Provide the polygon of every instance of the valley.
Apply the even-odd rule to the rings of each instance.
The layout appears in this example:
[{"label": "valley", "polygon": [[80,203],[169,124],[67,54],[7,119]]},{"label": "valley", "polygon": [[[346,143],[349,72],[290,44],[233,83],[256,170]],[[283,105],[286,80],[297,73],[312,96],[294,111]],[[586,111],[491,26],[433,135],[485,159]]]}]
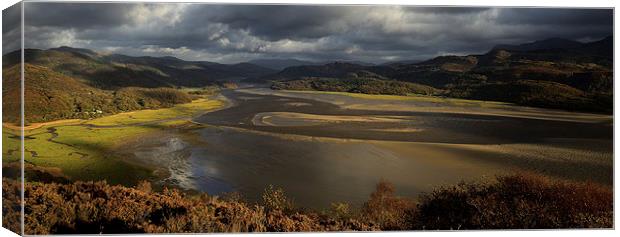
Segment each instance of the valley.
[{"label": "valley", "polygon": [[349,109],[339,102],[345,100],[349,103],[372,105],[395,103],[403,100],[342,95],[275,91],[262,88],[245,88],[221,92],[233,106],[196,117],[194,121],[208,126],[188,132],[169,133],[122,146],[127,155],[145,164],[157,164],[160,170],[172,175],[163,182],[187,189],[217,194],[236,191],[252,202],[259,201],[264,187],[269,184],[280,186],[301,206],[322,209],[335,202],[346,202],[359,206],[373,190],[373,185],[381,180],[388,180],[393,183],[401,196],[417,196],[438,186],[451,184],[464,180],[490,179],[497,175],[527,171],[575,181],[592,181],[606,186],[612,183],[612,148],[611,117],[593,114],[573,114],[561,111],[535,109],[504,104],[492,104],[486,112],[482,102],[460,100],[479,112],[461,113],[457,110],[449,112],[456,105],[434,101],[432,107],[423,107],[427,101],[411,99],[408,104],[396,106],[401,110]]},{"label": "valley", "polygon": [[615,228],[614,111],[614,7],[530,7],[460,6],[273,4],[62,2],[24,1],[3,10],[2,95],[2,226],[20,235],[79,234],[294,232],[568,229],[587,228]]},{"label": "valley", "polygon": [[[134,185],[141,180],[149,180],[157,187],[174,186],[191,192],[198,191],[216,195],[238,192],[252,202],[259,201],[264,188],[269,185],[281,186],[300,206],[322,209],[335,202],[346,202],[359,206],[372,191],[375,183],[384,180],[392,181],[401,196],[417,196],[438,186],[451,184],[464,180],[484,180],[499,175],[525,171],[576,181],[591,181],[604,185],[612,184],[612,116],[523,107],[504,103],[421,96],[389,96],[346,93],[284,91],[258,87],[246,87],[237,89],[224,89],[220,93],[170,108],[129,112],[88,120],[71,120],[34,126],[26,130],[26,163],[41,168],[63,179],[76,180],[106,180],[112,184]],[[5,126],[3,131],[5,163],[18,159],[19,153],[10,147],[18,147],[18,136]]]},{"label": "valley", "polygon": [[[431,191],[438,186],[454,184],[464,180],[487,180],[499,175],[525,171],[565,180],[594,182],[603,185],[611,185],[613,157],[613,117],[609,114],[606,54],[589,49],[599,45],[607,47],[608,38],[592,44],[570,44],[577,48],[563,51],[562,57],[548,55],[556,50],[535,48],[547,41],[526,46],[498,46],[486,54],[474,56],[446,56],[409,64],[364,65],[347,62],[301,65],[296,61],[279,72],[266,68],[287,65],[285,60],[257,61],[261,66],[245,63],[231,65],[186,61],[169,57],[136,57],[101,54],[90,50],[65,47],[46,50],[27,50],[26,55],[26,104],[25,158],[31,179],[49,178],[41,170],[60,180],[105,180],[110,183],[131,186],[144,179],[152,182],[155,188],[176,187],[191,192],[204,192],[215,195],[237,192],[251,202],[259,202],[264,188],[271,184],[282,188],[302,207],[323,209],[338,201],[360,206],[372,191],[375,184],[383,180],[393,183],[401,196],[412,197]],[[3,161],[10,162],[19,160],[19,137],[16,131],[18,66],[4,64],[4,91]],[[560,66],[571,74],[556,74]],[[509,77],[494,75],[507,69]],[[584,57],[597,65],[580,62]],[[572,51],[584,54],[573,59]],[[14,54],[4,56],[10,63]],[[588,81],[576,82],[582,76]]]}]

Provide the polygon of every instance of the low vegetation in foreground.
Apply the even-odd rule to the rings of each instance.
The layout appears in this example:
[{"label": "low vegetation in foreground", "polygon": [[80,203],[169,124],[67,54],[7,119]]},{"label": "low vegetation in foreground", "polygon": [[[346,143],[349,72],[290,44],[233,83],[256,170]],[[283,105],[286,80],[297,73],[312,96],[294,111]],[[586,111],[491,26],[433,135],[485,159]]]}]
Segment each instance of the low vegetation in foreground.
[{"label": "low vegetation in foreground", "polygon": [[[92,233],[193,232],[262,232],[347,231],[408,230],[503,229],[590,228],[613,228],[613,193],[610,187],[589,183],[580,183],[556,180],[532,174],[515,174],[497,177],[496,181],[485,183],[462,183],[455,186],[442,187],[415,200],[397,196],[392,185],[383,181],[379,183],[367,202],[360,208],[352,208],[348,203],[333,203],[331,210],[313,211],[296,208],[280,188],[267,187],[262,202],[256,204],[245,202],[236,195],[219,198],[205,194],[197,195],[186,194],[173,189],[165,189],[160,192],[153,191],[149,183],[143,182],[132,188],[108,185],[104,182],[80,182],[64,184],[59,183],[29,182],[25,184],[26,218],[26,234]],[[4,215],[3,226],[13,230],[19,229],[19,183],[4,178],[3,193],[4,202],[3,209]]]}]

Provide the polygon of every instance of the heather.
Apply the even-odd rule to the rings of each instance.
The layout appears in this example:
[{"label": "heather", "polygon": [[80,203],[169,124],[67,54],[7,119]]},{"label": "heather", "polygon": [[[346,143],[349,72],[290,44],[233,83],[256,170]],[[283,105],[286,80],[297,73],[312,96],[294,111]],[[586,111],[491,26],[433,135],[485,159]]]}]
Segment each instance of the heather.
[{"label": "heather", "polygon": [[[491,229],[613,228],[613,193],[610,187],[589,183],[558,180],[532,174],[514,174],[505,176],[498,176],[495,181],[465,183],[443,187],[415,199],[397,196],[394,187],[387,181],[380,181],[366,203],[360,207],[352,207],[346,203],[335,203],[327,210],[310,210],[295,206],[282,189],[270,186],[265,189],[262,202],[249,204],[237,195],[212,196],[207,194],[190,194],[173,189],[153,190],[149,182],[142,182],[133,188],[99,182],[79,182],[64,184],[57,183],[29,182],[25,183],[26,217],[26,234],[77,233],[148,233],[231,232],[288,232],[335,231],[422,230]],[[16,206],[19,195],[19,183],[8,179],[3,179],[4,216],[3,225],[11,229],[18,228],[18,209],[10,209]]]}]

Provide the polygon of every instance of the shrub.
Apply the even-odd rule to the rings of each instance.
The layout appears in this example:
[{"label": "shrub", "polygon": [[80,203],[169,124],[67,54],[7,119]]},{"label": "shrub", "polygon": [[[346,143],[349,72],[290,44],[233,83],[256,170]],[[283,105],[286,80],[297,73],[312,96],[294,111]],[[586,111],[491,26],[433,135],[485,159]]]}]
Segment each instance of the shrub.
[{"label": "shrub", "polygon": [[[191,196],[173,189],[165,189],[160,192],[151,191],[149,182],[142,182],[135,188],[108,185],[104,182],[79,182],[63,184],[55,183],[25,182],[25,234],[156,233],[246,232],[356,231],[442,229],[509,229],[550,228],[613,228],[613,191],[608,187],[595,184],[554,180],[533,174],[518,174],[497,177],[496,182],[484,183],[463,183],[453,186],[440,188],[429,194],[421,196],[416,206],[411,199],[396,196],[393,185],[382,180],[358,213],[351,211],[346,203],[334,203],[331,211],[321,214],[310,211],[303,212],[293,209],[292,204],[281,189],[270,186],[265,191],[263,205],[250,205],[244,202],[232,200],[224,200],[204,194]],[[15,231],[19,229],[20,215],[20,181],[3,178],[3,226]]]},{"label": "shrub", "polygon": [[342,220],[347,219],[352,217],[352,212],[348,203],[338,202],[337,203],[333,203],[331,204],[330,215],[339,220]]},{"label": "shrub", "polygon": [[394,186],[387,181],[381,180],[377,185],[375,191],[371,194],[370,199],[363,205],[362,214],[366,220],[377,223],[382,230],[402,230],[410,228],[407,223],[406,223],[412,213],[415,206],[413,201],[408,199],[396,196]]},{"label": "shrub", "polygon": [[456,186],[438,189],[430,194],[422,196],[414,218],[415,228],[420,229],[528,229],[573,228],[611,228],[613,224],[613,193],[610,188],[591,183],[579,183],[566,181],[554,180],[536,174],[518,174],[498,177],[496,182],[490,184],[470,183],[462,183]]},{"label": "shrub", "polygon": [[10,179],[3,178],[2,183],[2,227],[6,228],[16,233],[21,233],[21,220],[20,216],[21,210],[21,205],[20,201],[21,197],[21,187],[20,182]]},{"label": "shrub", "polygon": [[264,191],[262,196],[263,204],[267,210],[272,211],[270,210],[279,211],[289,211],[293,208],[293,204],[291,200],[290,200],[285,196],[284,191],[280,188],[276,188],[272,185],[269,185]]},{"label": "shrub", "polygon": [[152,192],[152,186],[150,182],[146,181],[139,181],[135,188],[140,191],[142,191],[148,193]]}]

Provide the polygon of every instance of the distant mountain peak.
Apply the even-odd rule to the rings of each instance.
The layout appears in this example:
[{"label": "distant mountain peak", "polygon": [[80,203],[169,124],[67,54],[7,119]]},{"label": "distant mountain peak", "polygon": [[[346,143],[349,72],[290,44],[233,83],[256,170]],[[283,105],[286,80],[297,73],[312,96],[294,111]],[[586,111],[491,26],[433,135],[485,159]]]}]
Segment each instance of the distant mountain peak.
[{"label": "distant mountain peak", "polygon": [[296,66],[309,65],[315,65],[319,64],[315,62],[301,60],[292,58],[272,58],[268,59],[257,59],[249,61],[248,63],[254,64],[260,66],[277,70],[282,70],[288,67]]},{"label": "distant mountain peak", "polygon": [[172,60],[178,61],[182,61],[182,60],[176,57],[172,56],[164,56],[162,57],[161,58],[161,59]]},{"label": "distant mountain peak", "polygon": [[583,46],[583,43],[577,41],[556,37],[554,37],[545,39],[516,45],[505,44],[501,44],[494,47],[491,51],[498,50],[504,50],[525,51],[545,50],[554,49],[564,49],[577,48]]},{"label": "distant mountain peak", "polygon": [[69,52],[78,53],[90,56],[94,56],[98,55],[98,53],[92,50],[83,48],[75,48],[67,46],[59,46],[61,47],[53,48],[48,49],[51,50],[58,51]]},{"label": "distant mountain peak", "polygon": [[342,64],[358,65],[367,66],[375,66],[375,64],[362,61],[352,60],[333,60],[329,61],[324,61],[323,63],[319,63],[324,65],[327,64],[339,63]]}]

